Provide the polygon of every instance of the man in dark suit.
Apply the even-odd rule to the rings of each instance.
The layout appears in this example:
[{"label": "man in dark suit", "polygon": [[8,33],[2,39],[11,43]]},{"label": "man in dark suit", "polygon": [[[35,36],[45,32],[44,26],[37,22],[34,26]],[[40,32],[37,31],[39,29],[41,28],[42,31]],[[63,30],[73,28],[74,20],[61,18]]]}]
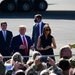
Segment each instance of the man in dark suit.
[{"label": "man in dark suit", "polygon": [[38,37],[39,36],[42,34],[42,30],[44,25],[46,24],[42,22],[42,15],[40,14],[36,14],[34,17],[35,26],[34,24],[32,34],[32,40],[36,51],[36,48]]},{"label": "man in dark suit", "polygon": [[[31,48],[33,50],[34,49],[32,45],[33,45],[31,38],[29,36],[25,35],[26,29],[25,25],[20,25],[19,28],[19,32],[20,34],[16,36],[14,36],[11,42],[11,48],[13,51],[14,52],[20,52],[22,56],[29,56],[29,52]],[[25,59],[26,62],[28,59]]]},{"label": "man in dark suit", "polygon": [[4,56],[9,56],[10,54],[10,52],[9,48],[10,42],[13,36],[12,32],[8,30],[7,29],[7,22],[1,22],[1,26],[0,37],[0,53]]}]

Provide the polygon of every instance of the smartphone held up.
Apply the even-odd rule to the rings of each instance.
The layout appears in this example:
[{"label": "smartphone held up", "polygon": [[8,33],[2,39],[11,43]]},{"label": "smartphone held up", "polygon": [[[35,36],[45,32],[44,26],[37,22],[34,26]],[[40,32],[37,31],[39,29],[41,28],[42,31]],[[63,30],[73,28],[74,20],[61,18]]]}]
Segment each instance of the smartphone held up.
[{"label": "smartphone held up", "polygon": [[48,57],[41,57],[40,60],[40,62],[48,62]]}]

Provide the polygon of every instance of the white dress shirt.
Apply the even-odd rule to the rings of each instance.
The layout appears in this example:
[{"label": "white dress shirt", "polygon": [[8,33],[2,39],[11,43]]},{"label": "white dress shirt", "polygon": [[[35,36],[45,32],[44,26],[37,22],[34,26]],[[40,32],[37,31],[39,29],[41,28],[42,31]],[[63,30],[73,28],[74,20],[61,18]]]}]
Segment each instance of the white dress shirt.
[{"label": "white dress shirt", "polygon": [[26,42],[27,50],[28,48],[28,43],[26,38],[25,35],[21,35],[20,33],[20,35],[21,39],[24,45],[23,36],[24,36],[24,38]]}]

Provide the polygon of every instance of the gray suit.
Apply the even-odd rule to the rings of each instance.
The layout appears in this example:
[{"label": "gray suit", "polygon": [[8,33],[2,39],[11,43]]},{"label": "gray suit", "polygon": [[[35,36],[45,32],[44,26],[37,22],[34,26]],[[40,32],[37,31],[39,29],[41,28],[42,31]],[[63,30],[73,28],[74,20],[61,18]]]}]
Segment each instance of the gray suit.
[{"label": "gray suit", "polygon": [[[32,35],[32,39],[35,49],[36,49],[37,42],[39,34],[38,36],[38,29],[36,25],[36,23],[33,27]],[[42,22],[41,27],[41,31],[42,33],[43,26],[46,24]]]}]

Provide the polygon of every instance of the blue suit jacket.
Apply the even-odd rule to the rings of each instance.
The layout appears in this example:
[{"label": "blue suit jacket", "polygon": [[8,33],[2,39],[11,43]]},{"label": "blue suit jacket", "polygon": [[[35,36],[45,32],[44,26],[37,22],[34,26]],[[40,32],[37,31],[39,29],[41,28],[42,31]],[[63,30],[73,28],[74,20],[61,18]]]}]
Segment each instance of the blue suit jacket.
[{"label": "blue suit jacket", "polygon": [[[25,51],[23,49],[19,49],[20,45],[24,44],[23,43],[21,38],[20,35],[18,35],[14,37],[13,38],[10,45],[12,51],[16,52],[20,52],[21,54],[21,55],[25,56]],[[29,36],[25,35],[26,38],[28,43],[28,56],[29,54],[29,50],[32,45],[33,45],[32,42],[31,38]]]},{"label": "blue suit jacket", "polygon": [[0,31],[0,53],[4,56],[9,56],[10,55],[10,51],[9,48],[10,42],[13,36],[12,32],[7,30],[6,31],[6,42],[4,39],[2,31]]},{"label": "blue suit jacket", "polygon": [[[36,47],[38,37],[37,33],[38,35],[38,31],[36,27],[36,23],[33,27],[32,35],[32,39],[34,46],[35,44],[35,49]],[[41,32],[42,32],[43,26],[46,24],[42,22],[41,28]]]}]

